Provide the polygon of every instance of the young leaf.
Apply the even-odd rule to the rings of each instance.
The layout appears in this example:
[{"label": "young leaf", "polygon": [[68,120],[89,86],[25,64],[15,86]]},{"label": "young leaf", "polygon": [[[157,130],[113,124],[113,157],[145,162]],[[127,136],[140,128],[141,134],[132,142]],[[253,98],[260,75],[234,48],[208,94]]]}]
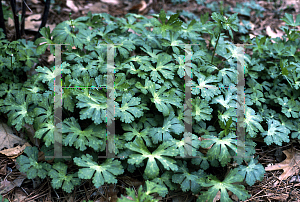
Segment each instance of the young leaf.
[{"label": "young leaf", "polygon": [[133,202],[131,201],[140,202],[140,201],[147,202],[158,202],[158,200],[152,198],[154,197],[150,196],[151,193],[157,192],[161,194],[164,192],[167,192],[167,189],[153,182],[147,180],[146,183],[147,187],[147,191],[145,192],[143,192],[143,190],[142,186],[140,186],[136,196],[136,192],[133,189],[127,188],[126,189],[128,197],[120,196],[123,197],[119,199],[118,202]]},{"label": "young leaf", "polygon": [[288,13],[285,13],[285,17],[284,17],[280,20],[282,20],[287,23],[285,24],[291,26],[296,27],[300,25],[300,15],[298,14],[296,18],[296,21],[293,20],[293,15]]}]

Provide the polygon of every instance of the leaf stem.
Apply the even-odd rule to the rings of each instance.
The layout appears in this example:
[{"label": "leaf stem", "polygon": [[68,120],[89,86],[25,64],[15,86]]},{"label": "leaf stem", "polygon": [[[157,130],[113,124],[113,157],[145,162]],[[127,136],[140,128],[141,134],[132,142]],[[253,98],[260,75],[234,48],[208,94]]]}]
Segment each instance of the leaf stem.
[{"label": "leaf stem", "polygon": [[216,48],[217,48],[218,43],[220,36],[220,32],[217,39],[216,45],[213,52],[211,63],[213,64],[213,60]]}]

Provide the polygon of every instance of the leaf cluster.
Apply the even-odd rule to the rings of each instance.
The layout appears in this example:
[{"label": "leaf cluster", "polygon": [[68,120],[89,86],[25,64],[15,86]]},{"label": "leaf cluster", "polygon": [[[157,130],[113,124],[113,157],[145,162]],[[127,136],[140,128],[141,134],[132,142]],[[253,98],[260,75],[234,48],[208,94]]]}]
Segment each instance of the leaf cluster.
[{"label": "leaf cluster", "polygon": [[[24,152],[27,156],[23,155],[17,158],[21,173],[26,171],[28,178],[51,178],[52,186],[70,192],[79,184],[81,179],[91,179],[96,188],[108,183],[117,183],[116,177],[127,171],[142,170],[144,179],[151,180],[147,186],[151,190],[137,196],[129,191],[131,197],[137,200],[155,201],[148,194],[155,192],[165,195],[167,190],[180,189],[197,193],[207,186],[209,191],[200,193],[199,201],[213,199],[217,192],[221,189],[221,201],[230,201],[227,191],[230,190],[243,201],[249,196],[243,186],[234,184],[244,180],[250,185],[264,176],[261,165],[254,161],[255,145],[252,139],[258,136],[264,137],[266,144],[282,145],[282,142],[289,142],[291,138],[300,138],[299,125],[300,108],[299,89],[300,84],[299,37],[300,33],[294,28],[300,24],[300,14],[295,20],[287,13],[282,20],[286,22],[286,26],[281,28],[287,33],[282,39],[271,39],[261,36],[251,39],[244,38],[244,42],[251,43],[252,56],[244,53],[242,48],[234,45],[228,38],[233,38],[233,33],[239,31],[239,20],[237,14],[230,15],[214,12],[210,20],[208,15],[201,17],[200,21],[192,20],[184,24],[178,17],[179,13],[169,16],[163,11],[149,19],[140,15],[128,14],[123,18],[117,18],[105,13],[97,14],[90,13],[86,16],[62,22],[51,33],[49,28],[42,28],[41,32],[42,38],[37,39],[35,43],[20,41],[10,43],[0,38],[1,73],[8,76],[0,77],[0,112],[7,114],[9,124],[19,130],[23,130],[25,124],[33,125],[36,132],[34,136],[44,141],[44,152],[53,153],[54,137],[61,132],[63,151],[69,154],[78,171],[74,173],[66,164],[66,159],[57,160],[53,165],[38,161],[38,151],[36,147],[27,147]],[[37,66],[36,71],[40,73],[22,83],[13,76],[17,72],[25,72],[36,60],[36,56],[45,53],[48,44],[71,44],[62,47],[62,57],[61,72],[56,73],[54,63],[49,67]],[[118,125],[115,133],[114,152],[120,159],[98,159],[98,155],[104,155],[107,142],[106,126],[109,112],[107,98],[113,96],[114,116]],[[221,181],[209,172],[210,167],[225,167],[234,161],[231,157],[239,153],[243,148],[246,155],[234,160],[239,166]],[[111,59],[114,63],[115,86],[109,95],[107,90],[108,70],[111,66]],[[245,92],[245,104],[237,81],[243,73],[237,67],[237,63],[244,64]],[[59,93],[53,84],[58,75],[61,75],[62,91],[62,100],[54,101],[54,92]],[[54,106],[61,104],[63,121],[57,126],[54,122]],[[185,87],[191,87],[190,109],[186,110]],[[244,127],[245,131],[245,142],[241,142],[234,133]],[[191,131],[185,131],[186,115],[191,116]],[[244,114],[243,126],[236,111],[241,109]],[[192,76],[189,81],[184,81],[189,69]],[[190,43],[199,44],[188,48],[183,45]],[[205,43],[204,35],[209,35],[209,44]],[[209,148],[206,153],[202,153],[203,148]],[[49,50],[54,54],[54,45]],[[194,169],[198,164],[201,169]],[[227,29],[229,36],[224,35]],[[113,49],[107,48],[114,44]]]}]

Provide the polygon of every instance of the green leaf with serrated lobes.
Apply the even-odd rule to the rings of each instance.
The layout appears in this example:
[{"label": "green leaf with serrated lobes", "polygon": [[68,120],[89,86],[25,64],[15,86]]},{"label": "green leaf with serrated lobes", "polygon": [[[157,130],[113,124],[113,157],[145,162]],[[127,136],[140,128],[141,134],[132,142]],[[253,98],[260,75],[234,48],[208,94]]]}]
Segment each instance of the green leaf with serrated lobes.
[{"label": "green leaf with serrated lobes", "polygon": [[[154,82],[161,83],[163,83],[163,78],[162,80],[161,74],[164,78],[169,79],[173,79],[174,75],[173,71],[175,70],[175,67],[173,63],[168,63],[172,61],[172,57],[169,55],[165,53],[161,53],[159,54],[158,55],[157,61],[157,64],[155,68],[151,66],[151,64],[148,65],[150,66],[143,66],[146,71],[152,70],[150,74],[151,78]],[[159,73],[160,71],[161,75]]]},{"label": "green leaf with serrated lobes", "polygon": [[282,145],[282,142],[289,142],[289,136],[290,130],[283,125],[278,121],[274,119],[269,119],[268,122],[268,130],[260,134],[264,137],[265,136],[264,140],[267,145],[274,143],[280,146]]},{"label": "green leaf with serrated lobes", "polygon": [[232,192],[237,196],[239,200],[245,200],[251,196],[246,191],[244,186],[240,185],[232,184],[236,182],[240,182],[244,179],[243,178],[240,174],[239,175],[236,169],[232,170],[231,170],[224,180],[222,182],[212,175],[209,175],[205,182],[204,182],[202,178],[197,181],[205,187],[211,187],[206,192],[199,196],[197,202],[200,202],[213,201],[219,191],[221,191],[221,195],[220,200],[222,202],[232,201],[229,197],[227,190]]},{"label": "green leaf with serrated lobes", "polygon": [[82,94],[81,94],[76,97],[79,100],[77,104],[75,105],[79,108],[85,108],[80,111],[80,119],[83,120],[89,118],[91,118],[94,122],[95,124],[99,124],[106,121],[106,110],[107,106],[106,99],[104,96],[100,96],[98,97],[91,95],[87,97],[86,95]]},{"label": "green leaf with serrated lobes", "polygon": [[236,142],[234,142],[236,137],[237,136],[233,133],[229,133],[229,135],[225,137],[221,140],[217,137],[206,135],[202,136],[202,138],[208,138],[212,140],[205,140],[201,141],[201,146],[205,148],[209,147],[212,144],[214,144],[208,152],[207,155],[210,159],[218,159],[223,167],[230,161],[230,154],[228,148],[228,147],[232,149],[234,152],[236,149]]},{"label": "green leaf with serrated lobes", "polygon": [[146,182],[146,194],[149,195],[153,193],[158,193],[160,195],[165,195],[168,191],[168,189],[167,188],[160,185],[154,182],[152,182],[148,180]]},{"label": "green leaf with serrated lobes", "polygon": [[52,179],[51,183],[53,187],[53,188],[58,189],[61,187],[62,187],[62,189],[68,193],[71,193],[75,186],[80,184],[80,180],[81,179],[77,178],[77,173],[73,174],[68,174],[67,176],[67,165],[63,163],[60,162],[53,165],[51,170],[49,171],[49,175]]},{"label": "green leaf with serrated lobes", "polygon": [[[165,173],[160,176],[162,177],[158,177],[152,180],[152,182],[154,182],[168,189],[169,187],[169,190],[176,190],[178,188],[177,184],[176,184],[172,182],[172,178],[173,172],[169,171],[166,171]],[[160,196],[165,197],[165,195],[168,193],[160,193],[159,192]]]},{"label": "green leaf with serrated lobes", "polygon": [[191,190],[194,194],[199,193],[199,192],[201,188],[199,183],[196,183],[197,179],[201,178],[200,177],[204,178],[205,177],[205,173],[201,169],[197,172],[190,173],[188,168],[187,167],[187,162],[185,161],[178,161],[178,166],[179,168],[172,177],[172,181],[179,184],[181,187],[182,191],[187,192],[185,191]]},{"label": "green leaf with serrated lobes", "polygon": [[107,159],[103,164],[99,165],[95,162],[92,160],[92,156],[88,154],[82,155],[81,158],[75,157],[74,160],[75,164],[81,167],[87,167],[85,168],[79,169],[78,176],[79,178],[84,179],[93,179],[93,182],[96,188],[98,188],[104,184],[105,182],[110,183],[117,183],[115,176],[118,175],[122,174],[124,171],[122,168],[121,162],[117,160]]},{"label": "green leaf with serrated lobes", "polygon": [[[142,186],[140,186],[138,190],[138,192],[137,196],[135,190],[128,188],[126,188],[127,195],[126,197],[122,195],[120,196],[123,197],[119,199],[118,202],[133,202],[131,201],[139,202],[141,201],[146,202],[158,202],[158,200],[153,199],[153,197],[149,195],[146,194],[143,190]],[[133,198],[131,199],[127,198],[129,197]]]},{"label": "green leaf with serrated lobes", "polygon": [[32,124],[34,119],[32,117],[32,113],[28,113],[29,109],[29,105],[32,103],[30,96],[28,95],[23,91],[19,91],[16,96],[16,98],[11,97],[2,104],[6,106],[4,111],[5,112],[11,111],[8,114],[9,121],[11,121],[12,125],[14,125],[19,132],[25,123]]},{"label": "green leaf with serrated lobes", "polygon": [[48,147],[52,144],[54,144],[54,132],[58,126],[55,127],[54,122],[50,120],[49,122],[41,124],[39,127],[39,128],[35,133],[34,137],[37,138],[42,139],[43,136],[43,141],[44,141],[46,146]]},{"label": "green leaf with serrated lobes", "polygon": [[285,17],[284,17],[280,20],[284,20],[282,21],[286,22],[286,25],[293,26],[295,27],[300,25],[300,14],[297,15],[296,20],[297,21],[294,21],[293,16],[292,14],[286,13],[285,12]]},{"label": "green leaf with serrated lobes", "polygon": [[158,111],[162,112],[164,116],[168,116],[170,112],[169,108],[171,107],[171,104],[177,106],[177,107],[181,107],[181,98],[174,96],[163,96],[164,92],[168,89],[167,88],[166,86],[162,86],[156,93],[156,88],[157,88],[154,82],[152,82],[147,79],[146,78],[145,86],[147,86],[153,97],[153,98],[150,99],[155,105],[158,110]]},{"label": "green leaf with serrated lobes", "polygon": [[159,160],[161,162],[165,169],[170,170],[170,169],[174,171],[178,169],[177,164],[176,166],[176,161],[170,158],[166,157],[167,156],[176,156],[178,152],[175,144],[169,141],[162,144],[151,154],[145,145],[142,139],[140,138],[136,138],[134,142],[128,143],[125,146],[129,149],[140,153],[142,154],[134,154],[130,155],[130,160],[129,158],[128,163],[134,165],[134,164],[139,165],[145,158],[149,158],[144,172],[146,176],[152,179],[158,176],[159,174],[159,169],[155,159]]},{"label": "green leaf with serrated lobes", "polygon": [[183,126],[175,115],[174,111],[172,111],[167,118],[164,119],[163,127],[154,128],[152,131],[152,137],[153,143],[157,144],[160,141],[167,141],[173,139],[171,134],[169,133],[174,133],[178,135],[183,132],[184,132],[184,126]]},{"label": "green leaf with serrated lobes", "polygon": [[[154,197],[149,194],[155,193],[159,193],[160,195],[167,192],[168,190],[168,189],[164,187],[153,182],[147,180],[146,183],[146,192],[144,192],[142,186],[139,187],[137,195],[136,194],[134,190],[129,188],[126,189],[127,193],[127,197],[121,196],[122,198],[119,199],[118,202],[130,202],[134,201],[139,202],[139,201],[148,202],[158,202],[158,200],[152,198]],[[128,196],[132,198],[132,200],[127,198]]]},{"label": "green leaf with serrated lobes", "polygon": [[[122,95],[122,103],[121,107],[119,107],[119,103],[116,103],[115,117],[120,117],[121,122],[130,123],[136,118],[138,118],[142,116],[143,114],[142,107],[140,106],[140,102],[141,98],[135,97],[134,97],[129,93]],[[148,109],[147,107],[146,109]]]},{"label": "green leaf with serrated lobes", "polygon": [[265,171],[264,167],[260,164],[255,164],[258,162],[253,157],[250,162],[249,161],[248,166],[240,165],[237,169],[239,170],[239,174],[241,174],[244,178],[246,175],[246,179],[245,180],[248,185],[253,186],[257,179],[258,180],[260,181],[263,180]]},{"label": "green leaf with serrated lobes", "polygon": [[204,120],[211,120],[212,115],[211,114],[213,110],[214,109],[211,109],[207,101],[206,100],[194,99],[192,101],[192,105],[193,109],[192,111],[192,115],[197,121]]},{"label": "green leaf with serrated lobes", "polygon": [[260,123],[263,119],[262,118],[260,115],[255,115],[255,111],[251,108],[246,106],[245,109],[245,121],[244,121],[246,125],[246,131],[251,137],[255,137],[258,131],[263,132],[264,130]]},{"label": "green leaf with serrated lobes", "polygon": [[80,148],[80,152],[86,150],[88,145],[97,151],[100,150],[101,146],[103,143],[102,138],[105,138],[106,130],[102,125],[98,125],[92,124],[82,131],[81,128],[77,121],[74,117],[72,117],[65,120],[64,120],[62,129],[62,133],[68,133],[68,135],[63,139],[63,143],[67,146],[67,145],[71,146],[74,145],[76,149]]},{"label": "green leaf with serrated lobes", "polygon": [[20,171],[27,174],[27,178],[29,179],[33,179],[38,176],[39,177],[43,179],[47,176],[48,172],[51,168],[51,165],[47,163],[43,162],[44,163],[38,163],[38,149],[35,147],[26,147],[24,151],[28,156],[29,157],[27,157],[23,155],[19,156],[16,160],[17,162],[20,166]]}]

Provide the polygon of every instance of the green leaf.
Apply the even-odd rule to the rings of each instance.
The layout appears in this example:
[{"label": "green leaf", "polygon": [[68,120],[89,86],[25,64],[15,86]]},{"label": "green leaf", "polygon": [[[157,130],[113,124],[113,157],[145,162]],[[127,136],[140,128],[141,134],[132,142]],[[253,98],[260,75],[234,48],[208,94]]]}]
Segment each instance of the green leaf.
[{"label": "green leaf", "polygon": [[122,127],[124,131],[131,131],[129,132],[124,133],[125,139],[127,141],[131,141],[133,138],[138,137],[142,138],[146,143],[147,146],[149,147],[153,146],[151,140],[149,136],[150,128],[144,128],[142,131],[143,126],[142,122],[140,122],[137,124],[134,122],[130,124],[122,124]]},{"label": "green leaf", "polygon": [[102,126],[104,125],[99,125],[91,124],[90,126],[83,130],[81,130],[81,128],[77,121],[74,117],[70,117],[72,118],[68,118],[63,121],[62,129],[62,133],[66,133],[68,134],[63,140],[64,145],[68,145],[70,146],[74,145],[76,149],[80,148],[80,152],[86,150],[88,146],[92,148],[96,151],[99,151],[101,147],[103,144],[106,132],[106,129]]},{"label": "green leaf", "polygon": [[300,25],[300,14],[297,15],[296,20],[297,21],[294,21],[293,16],[292,14],[286,13],[285,12],[285,17],[284,17],[279,20],[284,20],[282,21],[286,22],[287,25],[295,27]]},{"label": "green leaf", "polygon": [[249,107],[245,107],[245,121],[244,121],[246,125],[246,131],[251,137],[255,137],[258,131],[263,132],[264,130],[259,122],[263,121],[260,115],[255,115],[255,111],[251,108]]},{"label": "green leaf", "polygon": [[211,114],[213,110],[213,109],[210,108],[208,102],[205,100],[200,100],[200,98],[198,99],[193,99],[192,102],[193,111],[192,109],[192,115],[197,121],[204,120],[211,120],[212,116]]},{"label": "green leaf", "polygon": [[[169,171],[167,171],[160,176],[162,177],[158,177],[152,180],[152,182],[154,182],[162,186],[163,187],[167,188],[167,191],[169,187],[169,190],[176,190],[178,188],[177,184],[176,184],[172,182],[172,178],[173,172]],[[160,196],[165,197],[165,195],[168,193],[161,193]]]},{"label": "green leaf", "polygon": [[264,177],[265,170],[263,166],[260,164],[256,164],[257,162],[257,160],[253,158],[251,158],[251,160],[248,164],[248,166],[241,165],[238,167],[239,173],[240,174],[244,177],[246,176],[246,182],[249,186],[253,186],[254,185],[256,180],[262,181]]},{"label": "green leaf", "polygon": [[281,107],[281,112],[285,114],[288,118],[292,117],[295,118],[299,118],[300,106],[300,105],[299,101],[292,100],[288,100],[288,98],[287,97],[283,97],[283,99],[281,98],[277,98]]},{"label": "green leaf", "polygon": [[197,150],[198,150],[200,145],[200,141],[199,141],[197,136],[191,133],[187,132],[183,134],[185,135],[184,136],[181,140],[181,141],[174,139],[172,139],[172,142],[175,142],[179,151],[180,156],[184,157],[186,155],[185,151],[187,151],[187,155],[192,156],[196,156]]},{"label": "green leaf", "polygon": [[212,144],[214,145],[208,150],[207,155],[209,159],[218,159],[223,167],[230,161],[231,156],[228,149],[229,148],[235,152],[236,154],[236,145],[237,143],[235,141],[236,135],[232,133],[229,134],[229,135],[221,139],[218,138],[213,136],[207,135],[201,136],[201,138],[208,138],[211,140],[205,140],[201,141],[201,145],[203,148],[207,148]]},{"label": "green leaf", "polygon": [[35,45],[39,45],[38,46],[36,50],[37,54],[41,55],[42,54],[46,51],[47,47],[50,45],[51,52],[52,54],[52,49],[54,48],[53,45],[52,46],[49,44],[55,44],[51,39],[52,35],[50,32],[50,30],[49,26],[47,27],[42,27],[40,31],[40,34],[45,38],[38,38],[34,43]]},{"label": "green leaf", "polygon": [[53,120],[49,120],[48,122],[40,124],[37,129],[34,136],[36,138],[43,139],[44,142],[47,147],[54,143],[54,133],[56,130],[55,126],[56,127],[59,127],[54,125]]},{"label": "green leaf", "polygon": [[71,49],[70,47],[74,46],[77,48],[82,49],[85,42],[85,40],[81,39],[74,34],[76,31],[80,30],[80,32],[85,32],[88,26],[83,23],[72,20],[67,20],[69,21],[65,21],[59,24],[53,29],[52,33],[53,37],[53,41],[57,44],[70,44],[69,49]]},{"label": "green leaf", "polygon": [[184,127],[182,124],[175,115],[174,111],[171,111],[168,117],[164,119],[163,127],[158,127],[151,130],[152,133],[151,134],[153,142],[154,143],[156,144],[161,141],[165,142],[166,141],[173,139],[171,133],[174,133],[178,135],[183,132],[184,132]]},{"label": "green leaf", "polygon": [[237,196],[239,200],[245,200],[251,196],[252,195],[249,195],[245,189],[245,187],[241,185],[233,184],[235,182],[241,182],[244,178],[239,174],[237,169],[233,169],[235,170],[231,170],[224,180],[222,182],[212,175],[209,175],[205,182],[204,183],[202,179],[197,181],[205,187],[211,187],[206,192],[199,196],[197,202],[200,202],[213,201],[219,190],[220,192],[221,190],[221,194],[220,201],[223,202],[232,202],[232,201],[229,197],[227,190],[232,192]]},{"label": "green leaf", "polygon": [[169,141],[165,142],[162,144],[151,154],[145,145],[142,139],[140,138],[136,138],[134,142],[128,143],[125,146],[129,149],[137,152],[142,154],[131,154],[128,163],[134,165],[134,164],[138,165],[142,163],[144,159],[148,159],[146,168],[144,172],[145,176],[150,178],[151,180],[159,175],[159,169],[155,159],[156,159],[161,162],[165,169],[170,170],[177,170],[178,168],[173,159],[166,157],[167,156],[176,156],[178,151],[174,148],[174,144]]},{"label": "green leaf", "polygon": [[0,195],[0,202],[9,202],[9,200],[5,198],[4,199],[2,195]]},{"label": "green leaf", "polygon": [[201,88],[201,97],[205,99],[206,101],[210,101],[214,96],[220,94],[221,92],[219,88],[213,85],[207,85],[213,82],[219,82],[219,78],[218,80],[214,75],[211,75],[207,77],[203,74],[202,73],[194,72],[197,77],[197,80],[198,84],[196,84],[193,80],[192,83],[192,94],[194,95],[198,95]]},{"label": "green leaf", "polygon": [[163,96],[163,94],[166,90],[167,88],[166,86],[162,86],[156,93],[157,84],[156,86],[155,83],[152,82],[147,79],[146,78],[145,86],[147,86],[153,97],[153,98],[150,99],[155,105],[158,110],[158,111],[162,112],[164,116],[168,116],[170,112],[170,108],[171,104],[177,106],[177,107],[181,107],[181,99],[178,97],[174,97],[174,92],[167,96]]},{"label": "green leaf", "polygon": [[182,191],[186,192],[187,191],[191,190],[194,194],[199,193],[201,189],[201,187],[199,183],[197,183],[197,180],[200,178],[205,178],[206,176],[206,174],[201,169],[196,172],[194,172],[190,173],[187,167],[187,163],[186,161],[182,162],[183,161],[178,161],[178,163],[179,169],[173,174],[172,179],[173,182],[180,184]]},{"label": "green leaf", "polygon": [[137,97],[133,97],[130,93],[125,93],[127,94],[122,95],[122,103],[121,107],[119,107],[119,103],[116,102],[115,116],[120,118],[121,121],[127,123],[131,123],[136,118],[143,116],[143,109],[148,109],[149,111],[149,108],[145,107],[144,108],[145,104],[140,104],[140,102],[141,98]]},{"label": "green leaf", "polygon": [[65,164],[60,162],[54,164],[48,174],[52,179],[51,183],[53,187],[53,188],[57,189],[61,188],[68,193],[71,193],[74,188],[74,186],[79,185],[81,180],[78,178],[77,177],[77,173],[73,174],[67,174],[67,167],[69,167]]},{"label": "green leaf", "polygon": [[178,19],[179,15],[180,14],[175,14],[169,17],[168,21],[166,22],[165,22],[167,18],[165,11],[163,9],[160,11],[159,18],[161,20],[162,24],[157,21],[156,19],[151,21],[153,22],[155,21],[156,26],[154,27],[153,32],[157,34],[162,34],[163,37],[166,36],[168,30],[170,30],[176,32],[181,30],[182,28],[181,26],[183,22]]},{"label": "green leaf", "polygon": [[90,91],[94,94],[91,95],[79,94],[75,97],[78,99],[78,103],[75,105],[79,108],[83,108],[80,112],[80,119],[83,120],[89,118],[93,120],[95,124],[99,124],[106,121],[106,120],[107,98],[102,94],[94,91]]},{"label": "green leaf", "polygon": [[156,183],[146,180],[147,191],[145,192],[143,192],[143,190],[142,186],[140,186],[136,196],[136,192],[132,189],[128,188],[126,188],[127,193],[127,197],[126,197],[122,195],[118,202],[133,202],[131,201],[140,202],[140,201],[147,202],[158,202],[158,200],[152,198],[154,197],[149,195],[152,193],[159,193],[160,195],[164,192],[168,192],[166,188],[156,184]]},{"label": "green leaf", "polygon": [[34,120],[33,116],[29,109],[29,106],[32,102],[32,98],[31,100],[30,95],[25,95],[27,94],[23,91],[19,91],[14,99],[12,96],[5,100],[2,107],[3,108],[5,113],[10,112],[8,113],[9,123],[10,121],[12,125],[15,125],[15,127],[18,131],[22,128],[25,123],[32,125]]},{"label": "green leaf", "polygon": [[35,147],[31,147],[31,146],[25,148],[24,153],[28,155],[26,156],[22,155],[17,158],[16,161],[19,165],[20,166],[19,170],[22,172],[27,174],[27,178],[29,179],[33,179],[37,177],[37,176],[43,179],[47,176],[48,172],[51,168],[51,165],[47,163],[43,162],[44,163],[38,163],[38,149]]},{"label": "green leaf", "polygon": [[82,155],[81,158],[75,157],[74,160],[75,164],[81,167],[85,167],[86,168],[81,168],[78,173],[78,177],[82,179],[93,179],[94,187],[98,188],[104,184],[105,182],[108,183],[117,183],[116,175],[121,175],[124,171],[122,168],[121,162],[117,160],[110,159],[106,159],[106,161],[100,165],[99,165],[95,162],[92,160],[92,156],[88,154],[84,155]]},{"label": "green leaf", "polygon": [[264,137],[265,136],[264,140],[267,145],[274,143],[280,146],[282,146],[282,142],[289,142],[289,136],[290,130],[284,126],[280,124],[280,122],[276,120],[272,119],[269,119],[268,122],[268,130],[260,134]]},{"label": "green leaf", "polygon": [[[174,73],[175,67],[173,63],[168,63],[172,61],[172,57],[170,55],[163,53],[161,53],[157,55],[157,60],[154,58],[152,58],[152,61],[157,63],[156,67],[154,67],[148,62],[141,66],[140,69],[149,72],[147,71],[151,71],[150,75],[152,80],[155,82],[159,83],[163,83],[163,81],[162,76],[167,79],[173,79],[174,77]],[[160,72],[161,74],[161,75],[159,74]]]}]

